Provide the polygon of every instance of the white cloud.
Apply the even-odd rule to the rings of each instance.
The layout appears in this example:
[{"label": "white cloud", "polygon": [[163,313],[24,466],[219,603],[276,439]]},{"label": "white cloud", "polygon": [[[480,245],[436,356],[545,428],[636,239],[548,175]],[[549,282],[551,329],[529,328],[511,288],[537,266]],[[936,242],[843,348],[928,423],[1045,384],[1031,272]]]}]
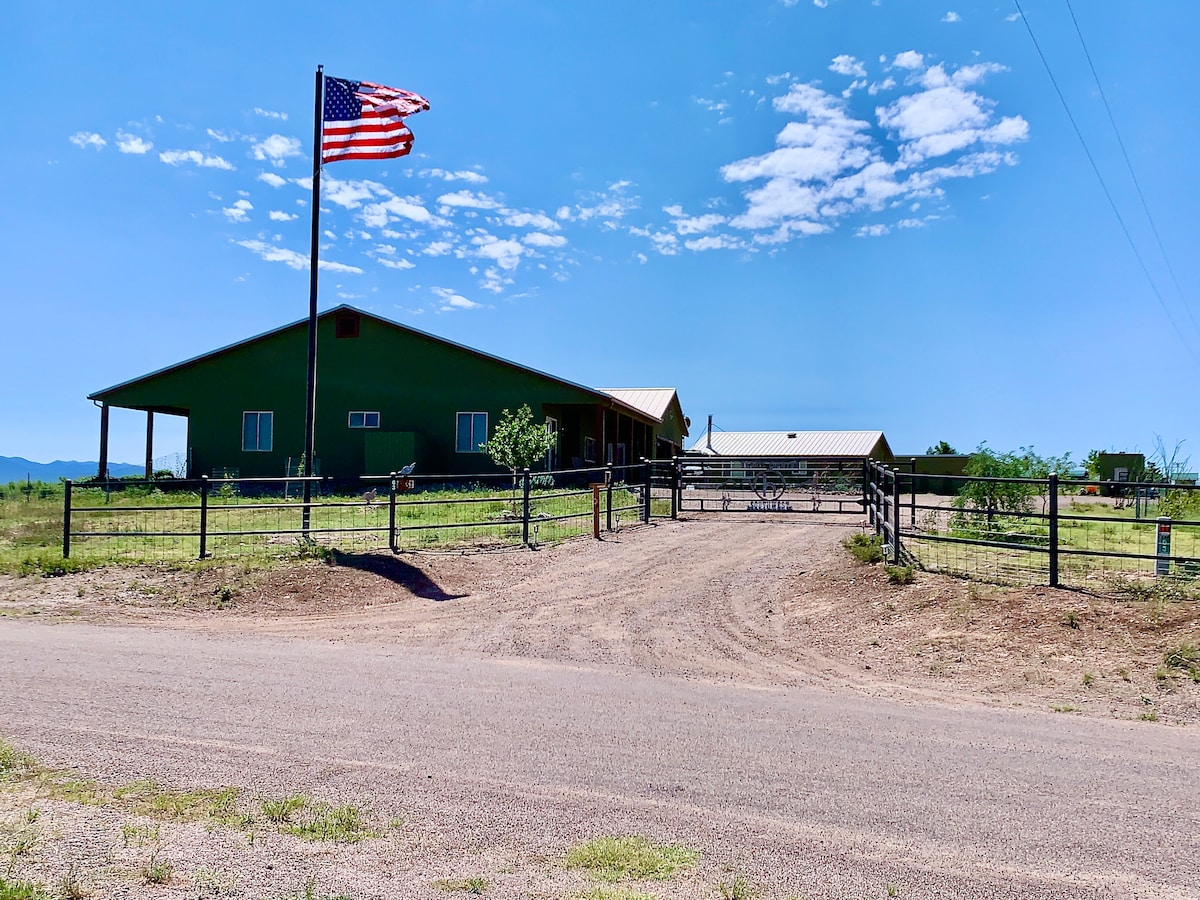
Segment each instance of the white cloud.
[{"label": "white cloud", "polygon": [[143,155],[153,148],[153,144],[139,136],[118,130],[116,137],[117,142],[116,145],[119,152],[127,154]]},{"label": "white cloud", "polygon": [[529,246],[548,248],[555,248],[564,246],[567,242],[566,238],[560,235],[552,235],[541,232],[532,232],[527,234],[522,238],[522,242]]},{"label": "white cloud", "polygon": [[828,67],[829,70],[844,76],[852,76],[856,78],[862,78],[866,76],[866,70],[863,64],[853,56],[848,54],[842,54],[833,58],[832,62]]},{"label": "white cloud", "polygon": [[683,235],[704,233],[727,221],[727,216],[714,213],[691,217],[685,215],[680,204],[662,208],[672,218],[672,222],[678,234]]},{"label": "white cloud", "polygon": [[543,213],[512,212],[503,220],[506,225],[519,228],[533,228],[543,231],[558,231],[562,227]]},{"label": "white cloud", "polygon": [[415,268],[415,264],[406,259],[393,259],[381,257],[375,261],[388,268],[400,270],[405,270]]},{"label": "white cloud", "polygon": [[468,183],[479,184],[487,183],[488,179],[484,174],[471,170],[449,171],[438,168],[433,168],[420,171],[421,177],[442,179],[449,182],[456,181],[464,181]]},{"label": "white cloud", "polygon": [[900,68],[913,70],[921,67],[924,63],[924,55],[914,50],[909,50],[897,54],[892,61],[892,66]]},{"label": "white cloud", "polygon": [[231,163],[219,156],[209,156],[196,150],[171,150],[160,152],[159,157],[162,162],[173,166],[177,166],[188,163],[204,168],[213,168],[231,171],[236,169]]},{"label": "white cloud", "polygon": [[724,113],[730,106],[729,102],[724,100],[717,101],[704,98],[693,98],[696,103],[709,111],[720,113]]},{"label": "white cloud", "polygon": [[500,204],[494,199],[481,192],[474,192],[467,190],[461,190],[456,192],[445,194],[437,198],[437,204],[446,207],[481,209],[489,210],[499,208]]},{"label": "white cloud", "polygon": [[[622,218],[638,206],[638,199],[626,195],[626,188],[632,186],[631,182],[623,180],[610,184],[607,191],[591,193],[586,199],[587,205],[576,205],[574,211],[567,210],[570,218],[586,222],[594,218],[607,221],[607,227],[614,227],[615,221]],[[564,207],[558,211],[558,218],[563,218],[563,210],[568,208]]]},{"label": "white cloud", "polygon": [[901,161],[907,165],[962,150],[976,143],[1011,144],[1025,140],[1028,135],[1028,123],[1020,116],[1006,118],[989,128],[994,102],[962,87],[980,80],[988,73],[1003,69],[992,64],[963,67],[949,76],[940,64],[927,70],[919,81],[926,89],[899,98],[887,106],[876,109],[879,124],[899,135]]},{"label": "white cloud", "polygon": [[744,240],[728,235],[705,235],[705,236],[683,242],[687,249],[698,252],[716,249],[742,249],[746,246]]},{"label": "white cloud", "polygon": [[889,233],[890,229],[887,225],[881,224],[871,224],[873,225],[861,226],[856,232],[856,237],[877,237],[885,235]]},{"label": "white cloud", "polygon": [[925,220],[914,218],[904,218],[897,223],[897,227],[902,229],[921,228],[925,227]]},{"label": "white cloud", "polygon": [[274,188],[278,188],[287,183],[286,179],[272,172],[264,172],[257,175],[257,180],[261,181]]},{"label": "white cloud", "polygon": [[472,255],[481,258],[490,260],[506,271],[512,271],[517,268],[524,253],[524,249],[518,241],[510,239],[500,239],[490,234],[485,233],[471,238],[471,243],[475,248]]},{"label": "white cloud", "polygon": [[80,131],[74,134],[69,137],[70,142],[74,144],[81,149],[92,147],[97,150],[102,149],[108,142],[97,133]]},{"label": "white cloud", "polygon": [[1010,23],[1018,21],[1022,19],[1022,14],[1019,12],[1015,12],[1005,16],[1005,21]]},{"label": "white cloud", "polygon": [[248,212],[253,209],[253,206],[247,199],[239,199],[233,203],[231,207],[223,208],[222,212],[229,221],[236,222],[245,222],[249,220]]},{"label": "white cloud", "polygon": [[948,11],[941,20],[942,22],[951,23],[956,23],[962,20],[960,16],[956,11]]},{"label": "white cloud", "polygon": [[[240,246],[252,251],[265,261],[272,262],[282,262],[290,268],[298,270],[306,270],[310,268],[310,260],[308,256],[258,240],[247,240],[235,242]],[[358,267],[321,259],[318,262],[318,269],[353,274],[362,274],[363,270]]]},{"label": "white cloud", "polygon": [[873,96],[882,91],[890,90],[896,87],[896,80],[890,76],[879,82],[871,83],[868,88],[868,93]]},{"label": "white cloud", "polygon": [[[729,163],[719,171],[728,183],[744,183],[744,209],[728,218],[728,226],[754,231],[755,244],[771,245],[830,231],[845,217],[861,211],[881,211],[901,201],[945,194],[939,183],[948,179],[975,177],[1016,162],[1014,155],[992,149],[1026,140],[1029,125],[1021,116],[994,117],[995,102],[966,87],[1003,68],[990,63],[979,63],[948,74],[939,64],[908,80],[908,93],[875,110],[878,122],[887,133],[882,141],[867,122],[852,114],[846,100],[811,84],[792,84],[786,93],[773,99],[773,108],[794,118],[777,133],[775,150]],[[665,207],[680,234],[709,231],[726,222],[723,217],[686,219],[680,207]],[[902,68],[922,65],[923,57],[914,50],[897,55],[893,63]],[[656,236],[647,228],[640,233],[654,242]],[[719,246],[716,240],[696,245],[705,248]],[[888,233],[877,229],[861,232],[870,235]],[[658,237],[658,250],[671,244]],[[933,159],[945,160],[943,164],[931,165]]]},{"label": "white cloud", "polygon": [[267,110],[256,106],[253,111],[256,114],[263,117],[279,120],[287,120],[288,116],[287,112],[276,112]]},{"label": "white cloud", "polygon": [[291,221],[299,217],[295,214],[289,213],[285,211],[275,210],[270,210],[268,214],[270,220],[282,222]]},{"label": "white cloud", "polygon": [[451,252],[453,246],[450,242],[444,241],[435,241],[425,246],[422,250],[422,254],[430,256],[442,256]]},{"label": "white cloud", "polygon": [[219,142],[224,143],[234,141],[233,137],[224,133],[224,132],[209,128],[205,130],[209,137]]},{"label": "white cloud", "polygon": [[828,5],[828,0],[813,0],[813,5],[818,8],[825,9]]},{"label": "white cloud", "polygon": [[559,207],[556,212],[556,218],[560,220],[570,220],[572,217],[572,212],[569,206],[564,205]]},{"label": "white cloud", "polygon": [[300,139],[274,134],[255,144],[251,147],[253,158],[260,161],[269,161],[276,166],[283,166],[288,158],[302,155]]},{"label": "white cloud", "polygon": [[466,310],[482,308],[483,305],[471,300],[449,288],[433,287],[430,291],[443,302],[439,311],[451,311]]}]

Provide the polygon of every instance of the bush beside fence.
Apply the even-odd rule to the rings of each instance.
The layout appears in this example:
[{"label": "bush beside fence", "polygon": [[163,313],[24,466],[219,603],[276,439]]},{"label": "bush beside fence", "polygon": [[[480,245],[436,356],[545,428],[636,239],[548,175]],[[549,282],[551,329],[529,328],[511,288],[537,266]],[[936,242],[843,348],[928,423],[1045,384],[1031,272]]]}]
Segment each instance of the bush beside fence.
[{"label": "bush beside fence", "polygon": [[923,489],[923,475],[900,471],[872,461],[865,467],[869,518],[892,556],[915,562],[925,569],[1004,583],[1072,587],[1098,591],[1128,583],[1128,579],[1167,578],[1191,580],[1200,575],[1200,490],[1197,486],[1154,483],[1117,483],[1060,479],[1054,474],[1042,479],[989,478],[969,476],[936,476],[959,485],[953,498],[932,496]]}]

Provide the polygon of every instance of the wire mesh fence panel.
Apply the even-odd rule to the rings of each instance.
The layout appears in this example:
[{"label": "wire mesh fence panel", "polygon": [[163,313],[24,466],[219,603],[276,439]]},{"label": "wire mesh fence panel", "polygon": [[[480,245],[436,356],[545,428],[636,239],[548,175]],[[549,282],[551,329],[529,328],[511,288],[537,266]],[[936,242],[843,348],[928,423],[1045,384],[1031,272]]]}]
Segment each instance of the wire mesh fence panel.
[{"label": "wire mesh fence panel", "polygon": [[886,491],[872,498],[872,515],[883,520],[885,531],[898,523],[905,552],[926,569],[1011,584],[1046,584],[1082,588],[1097,593],[1128,593],[1130,580],[1165,579],[1177,581],[1185,590],[1200,589],[1200,490],[1191,485],[1144,485],[1058,480],[1055,475],[1042,479],[939,476],[939,482],[953,482],[957,491],[951,496],[920,492],[925,483],[924,476],[895,472],[876,465],[871,478],[893,485],[892,502],[887,502]]}]

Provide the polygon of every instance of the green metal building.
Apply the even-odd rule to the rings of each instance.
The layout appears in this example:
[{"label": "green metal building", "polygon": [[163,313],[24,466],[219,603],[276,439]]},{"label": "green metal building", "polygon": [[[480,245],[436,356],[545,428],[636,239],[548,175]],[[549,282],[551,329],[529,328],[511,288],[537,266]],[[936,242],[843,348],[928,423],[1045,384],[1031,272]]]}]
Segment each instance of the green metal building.
[{"label": "green metal building", "polygon": [[[497,471],[478,445],[488,439],[503,409],[515,410],[524,403],[559,436],[543,467],[557,469],[669,457],[680,453],[689,427],[673,388],[599,390],[576,384],[396,323],[345,304],[319,315],[315,474],[340,478],[387,474],[416,461],[420,474],[473,474]],[[152,457],[154,413],[188,417],[188,476],[231,474],[242,478],[294,475],[303,451],[307,360],[307,320],[303,320],[92,394],[89,398],[101,406],[100,473],[107,469],[108,411],[111,406],[147,412],[147,461]]]}]

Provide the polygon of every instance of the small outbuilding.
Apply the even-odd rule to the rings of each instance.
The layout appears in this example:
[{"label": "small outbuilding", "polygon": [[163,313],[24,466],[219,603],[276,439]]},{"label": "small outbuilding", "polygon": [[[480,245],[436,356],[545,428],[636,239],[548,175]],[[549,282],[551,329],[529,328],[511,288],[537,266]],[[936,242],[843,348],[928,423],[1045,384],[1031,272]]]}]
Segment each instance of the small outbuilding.
[{"label": "small outbuilding", "polygon": [[715,431],[710,428],[687,452],[696,455],[761,459],[799,459],[825,462],[862,463],[869,459],[889,463],[895,458],[882,431],[768,431],[746,432]]},{"label": "small outbuilding", "polygon": [[[527,404],[558,440],[543,464],[548,469],[631,463],[642,457],[668,458],[680,454],[689,426],[674,388],[600,390],[578,384],[389,320],[346,304],[319,315],[314,474],[339,478],[386,474],[415,461],[421,473],[453,475],[490,472],[496,468],[480,447],[491,436],[501,413]],[[239,478],[294,475],[303,453],[307,364],[307,318],[97,392],[88,397],[101,406],[101,474],[106,469],[108,408],[140,409],[147,413],[147,460],[151,457],[154,414],[184,415],[188,420],[187,475],[236,474]]]}]

